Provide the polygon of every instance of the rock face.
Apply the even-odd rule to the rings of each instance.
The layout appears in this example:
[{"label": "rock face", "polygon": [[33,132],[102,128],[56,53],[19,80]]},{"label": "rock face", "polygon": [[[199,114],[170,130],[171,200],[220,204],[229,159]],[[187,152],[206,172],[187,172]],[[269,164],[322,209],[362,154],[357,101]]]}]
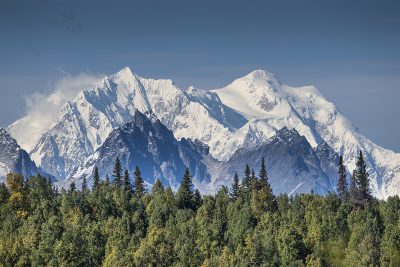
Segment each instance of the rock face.
[{"label": "rock face", "polygon": [[295,129],[308,140],[312,147],[317,147],[323,140],[337,153],[343,155],[345,164],[348,170],[353,170],[359,150],[363,150],[367,163],[367,167],[370,174],[371,188],[374,195],[379,198],[383,198],[400,193],[400,155],[377,145],[362,135],[358,131],[336,108],[331,102],[327,101],[315,87],[309,86],[297,88],[285,85],[278,81],[273,74],[260,70],[258,70],[236,80],[225,88],[213,90],[225,105],[237,111],[248,119],[247,127],[248,131],[243,145],[251,147],[264,142],[278,130],[286,126],[291,129]]},{"label": "rock face", "polygon": [[260,167],[262,157],[266,159],[268,177],[275,194],[284,193],[293,194],[313,191],[320,194],[325,194],[334,190],[336,185],[337,167],[338,156],[326,143],[319,145],[317,149],[313,149],[304,136],[300,136],[298,132],[294,129],[290,130],[285,127],[280,130],[264,144],[250,150],[246,149],[240,149],[232,156],[230,160],[221,164],[218,175],[219,179],[214,180],[217,184],[214,186],[218,187],[218,183],[226,184],[230,184],[235,173],[243,177],[243,172],[246,164],[256,171],[257,176]]},{"label": "rock face", "polygon": [[[136,110],[143,112],[153,112],[161,122],[169,128],[178,139],[183,138],[197,139],[209,145],[213,145],[213,151],[219,149],[222,154],[224,147],[220,145],[220,140],[227,140],[232,131],[242,126],[246,121],[244,117],[222,104],[216,94],[192,88],[185,90],[178,88],[169,80],[160,80],[144,79],[131,72],[128,67],[111,76],[104,78],[101,86],[79,93],[75,99],[64,105],[48,131],[44,132],[42,136],[31,152],[32,158],[39,163],[48,172],[62,179],[69,178],[76,171],[76,167],[83,163],[94,151],[102,145],[113,129],[121,126],[131,120]],[[10,126],[11,130],[19,125],[15,124]]]},{"label": "rock face", "polygon": [[[143,113],[151,112],[171,131],[178,140],[184,138],[200,141],[208,146],[210,155],[218,161],[228,162],[238,150],[253,150],[265,144],[282,128],[294,129],[305,138],[318,155],[324,152],[324,146],[328,145],[335,153],[343,155],[345,164],[349,171],[354,169],[359,150],[364,151],[370,176],[372,193],[379,198],[383,198],[400,193],[400,155],[376,145],[359,133],[355,127],[313,86],[297,87],[288,86],[278,81],[274,75],[266,71],[256,70],[234,81],[226,87],[209,91],[194,88],[182,89],[178,87],[170,80],[145,79],[135,74],[127,67],[115,74],[104,78],[97,87],[83,91],[61,108],[57,117],[48,129],[44,132],[31,152],[31,156],[44,170],[63,180],[71,177],[77,172],[77,168],[101,146],[114,129],[120,127],[131,120],[136,110]],[[21,132],[22,125],[17,122],[9,127],[10,132],[15,133]],[[218,174],[219,163],[208,165],[213,178],[214,170]],[[330,163],[326,162],[322,169],[329,167]]]},{"label": "rock face", "polygon": [[27,178],[39,174],[44,174],[35,164],[30,158],[28,153],[25,150],[21,149],[16,140],[10,136],[10,134],[4,129],[0,128],[0,181],[4,182],[7,174],[11,172],[20,174]]},{"label": "rock face", "polygon": [[83,177],[86,176],[90,186],[92,183],[92,174],[94,166],[98,167],[101,177],[104,178],[106,174],[112,174],[116,158],[119,157],[123,169],[127,169],[130,173],[132,178],[136,166],[139,166],[143,177],[148,184],[154,184],[156,179],[160,179],[165,186],[170,186],[175,189],[179,186],[182,175],[183,176],[186,166],[188,166],[197,184],[210,182],[210,176],[204,163],[202,162],[205,157],[208,157],[208,147],[203,145],[198,142],[193,142],[189,139],[176,140],[171,131],[166,128],[153,114],[147,113],[146,115],[136,110],[131,121],[112,131],[103,144],[70,179],[66,180],[63,184],[73,182],[79,185]]}]

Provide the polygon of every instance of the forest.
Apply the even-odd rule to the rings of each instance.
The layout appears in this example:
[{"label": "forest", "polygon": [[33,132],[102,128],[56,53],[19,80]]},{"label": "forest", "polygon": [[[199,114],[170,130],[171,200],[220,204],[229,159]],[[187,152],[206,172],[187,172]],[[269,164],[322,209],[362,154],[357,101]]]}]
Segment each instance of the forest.
[{"label": "forest", "polygon": [[360,151],[355,171],[348,177],[342,158],[338,165],[338,178],[337,191],[323,196],[312,193],[289,196],[285,194],[275,196],[270,186],[264,159],[257,173],[246,166],[241,180],[236,174],[230,187],[222,186],[215,195],[202,195],[194,188],[189,170],[184,173],[180,188],[175,192],[169,187],[164,188],[159,180],[148,191],[138,167],[132,175],[122,169],[117,157],[111,181],[106,177],[101,180],[95,167],[93,174],[94,185],[89,189],[85,179],[81,189],[72,184],[68,190],[57,190],[49,179],[39,175],[27,179],[17,174],[8,174],[6,184],[0,184],[0,266],[7,266],[400,266],[400,198],[396,196],[383,200],[378,200],[371,195],[364,156]]}]

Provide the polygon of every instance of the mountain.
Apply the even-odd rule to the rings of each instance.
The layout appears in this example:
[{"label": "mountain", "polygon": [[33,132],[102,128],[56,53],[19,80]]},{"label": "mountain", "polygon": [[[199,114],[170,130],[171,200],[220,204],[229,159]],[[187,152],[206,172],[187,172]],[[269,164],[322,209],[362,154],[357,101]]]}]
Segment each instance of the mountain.
[{"label": "mountain", "polygon": [[15,139],[11,137],[9,133],[4,129],[0,127],[0,181],[4,182],[7,174],[11,172],[20,174],[27,178],[39,174],[44,174],[35,164],[30,158],[28,153],[20,147]]},{"label": "mountain", "polygon": [[273,74],[261,70],[257,70],[237,80],[224,88],[213,90],[225,105],[235,110],[247,118],[248,122],[246,126],[250,133],[242,145],[250,147],[263,142],[270,136],[283,127],[294,128],[307,139],[314,148],[323,140],[337,153],[343,155],[346,167],[350,170],[354,169],[358,151],[362,150],[365,154],[371,182],[371,188],[374,195],[379,198],[383,198],[400,193],[400,155],[377,145],[362,135],[358,131],[336,108],[331,102],[327,101],[315,87],[309,86],[297,88],[285,85],[278,81]]},{"label": "mountain", "polygon": [[275,135],[267,140],[264,144],[252,149],[239,148],[227,162],[221,162],[219,167],[213,171],[220,178],[213,180],[215,188],[223,184],[231,184],[234,174],[237,173],[242,176],[246,165],[247,164],[258,173],[261,163],[262,156],[266,159],[268,178],[275,194],[285,193],[292,194],[309,192],[312,190],[317,193],[324,194],[334,191],[337,181],[337,169],[338,155],[325,143],[321,143],[316,149],[312,148],[306,138],[302,136],[294,129],[289,130],[287,126],[277,131]]},{"label": "mountain", "polygon": [[[400,155],[376,145],[364,136],[313,86],[293,87],[283,84],[271,73],[261,70],[254,71],[234,81],[226,87],[209,91],[193,88],[181,89],[170,80],[162,79],[158,80],[142,78],[134,73],[127,67],[115,74],[105,77],[97,87],[80,92],[77,96],[62,107],[57,117],[51,125],[43,134],[31,152],[31,157],[48,172],[62,179],[70,178],[79,166],[99,148],[114,129],[123,125],[131,120],[136,109],[143,113],[152,112],[174,135],[176,139],[187,138],[200,141],[208,146],[210,155],[219,161],[228,162],[238,149],[252,150],[267,142],[282,128],[294,129],[308,141],[312,148],[318,152],[318,146],[324,142],[337,153],[344,155],[344,163],[349,170],[354,169],[358,151],[362,150],[365,154],[370,175],[372,192],[379,198],[400,193]],[[9,130],[18,140],[18,123],[9,126]]]},{"label": "mountain", "polygon": [[139,166],[145,181],[149,184],[153,184],[158,177],[164,185],[177,188],[184,173],[186,166],[188,166],[195,180],[194,182],[199,187],[210,182],[210,176],[205,165],[202,161],[208,156],[208,147],[198,142],[194,142],[189,139],[176,140],[171,131],[165,126],[151,113],[144,114],[135,110],[132,120],[120,127],[114,129],[104,142],[91,157],[90,156],[83,166],[74,173],[73,177],[62,182],[63,186],[73,181],[78,185],[81,183],[83,176],[88,177],[89,186],[92,184],[92,173],[95,165],[99,170],[100,176],[104,178],[108,174],[112,174],[116,157],[119,157],[123,169],[127,169],[130,173],[132,178],[136,166]]},{"label": "mountain", "polygon": [[[246,122],[245,118],[222,104],[216,94],[192,88],[183,90],[175,86],[171,80],[160,80],[144,79],[131,72],[129,68],[124,68],[119,72],[103,79],[101,86],[79,93],[77,97],[63,106],[57,117],[48,130],[44,133],[31,153],[32,158],[37,162],[48,172],[62,179],[70,177],[79,165],[97,149],[101,146],[113,129],[122,125],[131,119],[136,109],[142,112],[152,111],[174,134],[178,139],[183,138],[197,139],[213,147],[211,153],[224,153],[224,146],[220,145],[221,140],[229,140],[231,132],[240,127]],[[17,124],[9,126],[10,132],[19,132],[12,130]],[[219,136],[218,140],[214,136]]]}]

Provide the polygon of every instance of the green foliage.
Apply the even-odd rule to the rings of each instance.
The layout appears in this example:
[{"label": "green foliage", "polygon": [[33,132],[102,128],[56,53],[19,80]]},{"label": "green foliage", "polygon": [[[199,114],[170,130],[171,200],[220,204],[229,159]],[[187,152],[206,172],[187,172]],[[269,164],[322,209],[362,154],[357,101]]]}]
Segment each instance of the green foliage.
[{"label": "green foliage", "polygon": [[146,191],[144,184],[144,181],[142,177],[141,178],[141,173],[138,167],[136,166],[134,173],[134,187],[135,195],[139,198],[143,197],[145,195]]},{"label": "green foliage", "polygon": [[240,194],[240,192],[239,177],[237,173],[235,173],[233,181],[231,188],[230,197],[231,195],[232,200],[237,200]]},{"label": "green foliage", "polygon": [[189,168],[186,168],[184,176],[183,176],[181,184],[179,189],[177,193],[177,203],[179,208],[184,209],[193,209],[193,189],[192,178],[189,172]]},{"label": "green foliage", "polygon": [[123,183],[122,178],[122,170],[121,163],[119,157],[117,157],[114,164],[113,175],[114,180],[113,182],[116,187],[122,187]]},{"label": "green foliage", "polygon": [[361,199],[365,200],[369,200],[371,198],[370,189],[369,179],[369,175],[366,169],[366,164],[362,151],[359,152],[359,157],[356,164],[356,170],[355,170],[357,186],[358,186]]},{"label": "green foliage", "polygon": [[369,175],[366,168],[366,163],[362,151],[360,151],[359,156],[356,163],[356,168],[353,172],[351,179],[350,190],[350,201],[353,207],[364,207],[369,204],[372,198],[370,191]]},{"label": "green foliage", "polygon": [[156,195],[161,194],[164,192],[164,188],[160,180],[161,179],[157,179],[154,185],[153,186],[152,191],[152,195]]},{"label": "green foliage", "polygon": [[244,177],[240,188],[240,196],[244,199],[248,199],[250,196],[252,188],[252,180],[250,167],[247,163],[245,169],[244,173]]},{"label": "green foliage", "polygon": [[[371,197],[364,187],[362,179],[369,178],[359,157],[348,199],[332,193],[322,197],[313,193],[294,196],[283,195],[275,196],[269,183],[264,160],[257,178],[247,165],[243,183],[239,186],[239,176],[235,178],[230,192],[224,185],[214,196],[201,196],[198,190],[194,190],[189,170],[185,171],[181,186],[176,194],[170,187],[164,188],[160,180],[156,181],[150,193],[146,192],[139,168],[135,169],[134,198],[128,182],[130,173],[123,175],[121,186],[113,186],[108,182],[98,180],[91,191],[85,187],[80,191],[72,184],[69,190],[58,193],[48,179],[39,175],[25,181],[22,176],[14,174],[7,175],[7,186],[0,184],[0,266],[400,266],[400,198],[396,196],[379,202]],[[98,176],[98,171],[94,170],[93,177]]]},{"label": "green foliage", "polygon": [[339,157],[338,170],[338,174],[339,174],[337,186],[337,192],[339,197],[343,199],[347,197],[347,189],[346,172],[346,168],[343,163],[343,156],[341,156]]},{"label": "green foliage", "polygon": [[130,180],[130,178],[128,170],[125,170],[123,180],[124,189],[129,192],[132,190],[132,186]]},{"label": "green foliage", "polygon": [[94,167],[93,176],[93,189],[95,190],[99,188],[100,183],[100,179],[99,172],[97,166]]},{"label": "green foliage", "polygon": [[81,189],[84,193],[85,192],[88,190],[88,186],[86,176],[84,176],[83,179]]}]

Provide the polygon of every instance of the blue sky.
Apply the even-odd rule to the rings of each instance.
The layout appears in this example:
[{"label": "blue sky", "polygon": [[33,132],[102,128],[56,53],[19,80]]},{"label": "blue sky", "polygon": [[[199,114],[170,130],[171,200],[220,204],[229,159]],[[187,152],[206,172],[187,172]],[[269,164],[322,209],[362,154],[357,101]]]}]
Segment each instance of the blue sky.
[{"label": "blue sky", "polygon": [[142,1],[18,1],[0,0],[0,126],[6,126],[26,113],[26,99],[36,92],[49,93],[60,79],[84,73],[96,75],[112,73],[127,65],[141,76],[155,78],[170,78],[183,87],[191,85],[207,89],[223,86],[255,69],[264,69],[274,73],[284,83],[296,86],[314,84],[367,136],[380,145],[400,152],[400,119],[400,15],[400,1],[305,1],[301,0],[285,1]]}]

